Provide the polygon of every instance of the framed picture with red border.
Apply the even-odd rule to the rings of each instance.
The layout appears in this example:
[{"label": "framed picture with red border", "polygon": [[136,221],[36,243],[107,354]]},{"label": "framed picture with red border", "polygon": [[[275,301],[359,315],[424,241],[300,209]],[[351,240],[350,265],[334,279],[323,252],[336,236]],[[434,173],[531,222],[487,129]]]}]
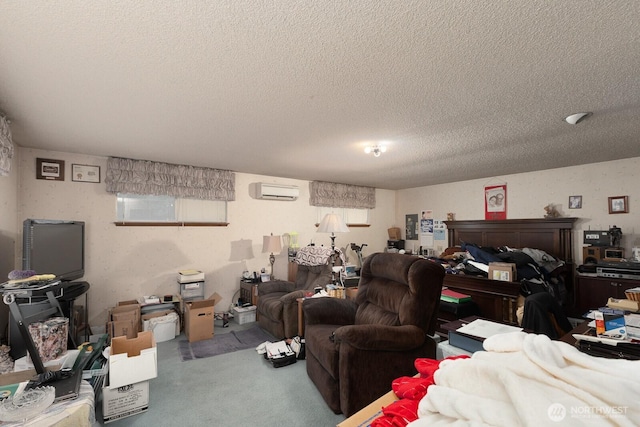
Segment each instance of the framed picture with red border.
[{"label": "framed picture with red border", "polygon": [[507,188],[505,183],[500,185],[486,186],[484,188],[485,220],[502,220],[506,219],[507,193]]}]

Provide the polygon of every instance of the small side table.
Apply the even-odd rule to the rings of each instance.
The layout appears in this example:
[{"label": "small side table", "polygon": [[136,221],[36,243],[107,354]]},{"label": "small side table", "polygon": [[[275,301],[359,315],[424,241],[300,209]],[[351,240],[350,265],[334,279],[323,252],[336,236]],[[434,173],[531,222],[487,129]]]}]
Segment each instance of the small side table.
[{"label": "small side table", "polygon": [[[245,302],[251,302],[251,304],[257,307],[258,303],[258,283],[251,282],[247,282],[241,279],[240,286],[240,298]],[[256,308],[256,322],[258,319],[258,313]]]},{"label": "small side table", "polygon": [[240,298],[245,302],[249,302],[253,305],[257,306],[258,298],[258,285],[257,283],[241,281],[240,286]]}]

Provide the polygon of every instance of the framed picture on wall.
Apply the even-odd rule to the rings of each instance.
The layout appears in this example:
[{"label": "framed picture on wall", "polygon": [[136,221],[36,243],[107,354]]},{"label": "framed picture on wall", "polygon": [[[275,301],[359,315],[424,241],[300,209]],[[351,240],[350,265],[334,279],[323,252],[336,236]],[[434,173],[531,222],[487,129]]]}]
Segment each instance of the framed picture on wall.
[{"label": "framed picture on wall", "polygon": [[613,197],[609,197],[608,200],[609,210],[609,214],[629,213],[628,204],[628,196],[615,196]]},{"label": "framed picture on wall", "polygon": [[418,214],[411,214],[406,216],[406,240],[418,240],[418,231],[419,225],[418,218]]},{"label": "framed picture on wall", "polygon": [[581,209],[582,207],[582,197],[581,195],[577,195],[575,196],[569,196],[569,209]]},{"label": "framed picture on wall", "polygon": [[36,158],[36,178],[38,179],[53,180],[64,181],[64,174],[65,170],[64,165],[65,161],[59,160]]},{"label": "framed picture on wall", "polygon": [[77,164],[72,164],[72,181],[81,182],[100,183],[100,167],[98,166]]},{"label": "framed picture on wall", "polygon": [[484,188],[485,220],[502,220],[506,219],[507,193],[507,187],[505,183],[500,185],[486,186]]}]

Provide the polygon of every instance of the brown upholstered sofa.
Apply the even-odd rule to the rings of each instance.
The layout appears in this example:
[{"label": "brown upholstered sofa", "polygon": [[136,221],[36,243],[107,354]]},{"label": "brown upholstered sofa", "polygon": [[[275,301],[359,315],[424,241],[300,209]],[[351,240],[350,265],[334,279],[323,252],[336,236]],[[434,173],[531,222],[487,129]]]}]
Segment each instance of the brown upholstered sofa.
[{"label": "brown upholstered sofa", "polygon": [[259,325],[278,339],[291,338],[298,335],[298,306],[297,299],[305,296],[306,292],[311,291],[317,286],[324,287],[332,281],[331,265],[326,264],[314,266],[299,265],[295,282],[277,280],[258,284],[258,296],[257,313]]},{"label": "brown upholstered sofa", "polygon": [[306,299],[303,304],[305,327],[307,373],[331,409],[336,413],[343,413],[348,417],[391,389],[392,380],[402,376],[410,376],[417,373],[414,364],[416,358],[436,358],[436,342],[429,336],[435,333],[436,318],[445,270],[437,263],[414,256],[392,253],[376,253],[366,258],[362,268],[356,301],[333,298],[316,298]]}]

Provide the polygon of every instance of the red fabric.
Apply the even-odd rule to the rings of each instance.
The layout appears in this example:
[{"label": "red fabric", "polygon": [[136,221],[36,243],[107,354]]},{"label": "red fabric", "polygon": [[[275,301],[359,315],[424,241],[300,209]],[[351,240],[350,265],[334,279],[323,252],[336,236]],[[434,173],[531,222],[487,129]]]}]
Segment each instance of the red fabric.
[{"label": "red fabric", "polygon": [[[392,382],[392,389],[399,399],[382,409],[383,415],[377,418],[371,423],[371,427],[404,427],[409,423],[416,420],[419,401],[427,394],[428,387],[434,383],[433,375],[438,370],[441,361],[439,360],[424,358],[415,359],[414,365],[421,377],[402,377],[398,378]],[[470,356],[464,355],[447,357],[443,360],[452,359],[467,358]]]},{"label": "red fabric", "polygon": [[398,427],[406,426],[408,423],[417,419],[418,400],[405,399],[401,399],[383,408],[383,414],[392,418],[392,422],[394,426],[400,426]]},{"label": "red fabric", "polygon": [[402,399],[394,402],[382,409],[383,415],[377,418],[371,423],[371,427],[405,427],[408,423],[417,419],[417,413],[419,400]]},{"label": "red fabric", "polygon": [[[435,372],[439,367],[439,364],[443,361],[441,360],[430,359],[428,358],[420,358],[415,360],[414,365],[416,369],[422,378],[432,377]],[[470,358],[466,355],[458,355],[456,356],[451,356],[444,359],[443,360],[450,360],[464,358]]]},{"label": "red fabric", "polygon": [[432,376],[434,372],[438,369],[440,362],[439,360],[424,358],[420,358],[415,360],[414,365],[416,369],[422,378],[427,378]]},{"label": "red fabric", "polygon": [[426,378],[404,377],[400,377],[392,382],[392,389],[399,399],[407,399],[418,400],[425,396],[429,385],[433,384],[433,380],[432,377]]},{"label": "red fabric", "polygon": [[370,425],[370,427],[392,427],[394,426],[392,418],[384,415],[383,415],[373,420],[373,421]]}]

